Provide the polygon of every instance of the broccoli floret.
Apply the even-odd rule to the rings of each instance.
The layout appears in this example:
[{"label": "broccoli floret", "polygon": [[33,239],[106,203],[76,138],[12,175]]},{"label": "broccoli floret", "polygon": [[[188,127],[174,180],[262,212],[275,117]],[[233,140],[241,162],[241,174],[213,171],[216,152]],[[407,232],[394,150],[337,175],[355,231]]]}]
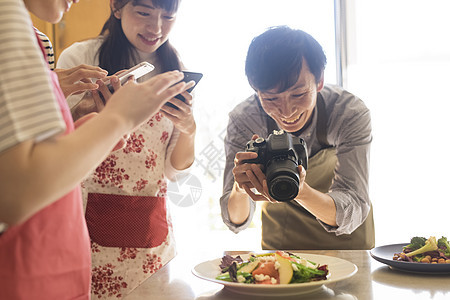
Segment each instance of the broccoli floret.
[{"label": "broccoli floret", "polygon": [[444,249],[444,253],[446,256],[450,256],[450,244],[447,238],[443,236],[437,241],[438,248],[439,247],[443,249]]},{"label": "broccoli floret", "polygon": [[424,246],[427,239],[424,237],[413,237],[410,242],[410,244],[405,247],[411,249],[411,251],[412,251],[416,250]]},{"label": "broccoli floret", "polygon": [[438,249],[438,248],[435,236],[430,236],[430,238],[425,241],[425,245],[420,248],[416,250],[406,254],[406,256],[410,257],[416,255],[431,251],[434,251]]}]

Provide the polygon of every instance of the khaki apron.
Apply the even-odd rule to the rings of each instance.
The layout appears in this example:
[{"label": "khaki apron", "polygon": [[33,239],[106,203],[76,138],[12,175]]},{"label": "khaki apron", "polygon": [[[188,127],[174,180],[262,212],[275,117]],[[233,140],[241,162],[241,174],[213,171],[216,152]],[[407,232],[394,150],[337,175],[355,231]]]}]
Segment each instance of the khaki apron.
[{"label": "khaki apron", "polygon": [[[262,207],[262,249],[286,249],[294,250],[303,249],[369,249],[373,248],[375,243],[373,213],[372,206],[365,222],[352,233],[336,236],[335,233],[327,232],[315,217],[294,200],[289,202],[273,204],[269,202],[265,202]],[[337,160],[335,147],[330,147],[326,139],[326,128],[327,118],[324,104],[322,96],[319,93],[316,107],[318,111],[317,126],[317,137],[321,145],[327,147],[321,150],[308,160],[308,166],[307,175],[305,180],[311,187],[324,193],[328,192],[329,188],[334,177],[334,171]],[[275,122],[270,118],[268,118],[268,123],[269,133],[273,129],[277,129]]]}]

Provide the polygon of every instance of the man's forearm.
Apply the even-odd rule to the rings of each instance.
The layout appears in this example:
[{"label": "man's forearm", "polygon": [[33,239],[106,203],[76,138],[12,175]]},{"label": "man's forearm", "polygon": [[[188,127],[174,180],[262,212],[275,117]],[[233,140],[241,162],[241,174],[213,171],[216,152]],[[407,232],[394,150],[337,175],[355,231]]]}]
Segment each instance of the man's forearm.
[{"label": "man's forearm", "polygon": [[333,199],[328,195],[314,189],[305,183],[304,182],[303,188],[299,196],[295,200],[317,218],[323,222],[331,226],[337,226],[336,219],[336,206]]},{"label": "man's forearm", "polygon": [[234,184],[228,200],[228,212],[231,222],[237,225],[244,223],[248,219],[250,212],[250,206],[247,193],[243,190],[239,188],[236,182]]}]

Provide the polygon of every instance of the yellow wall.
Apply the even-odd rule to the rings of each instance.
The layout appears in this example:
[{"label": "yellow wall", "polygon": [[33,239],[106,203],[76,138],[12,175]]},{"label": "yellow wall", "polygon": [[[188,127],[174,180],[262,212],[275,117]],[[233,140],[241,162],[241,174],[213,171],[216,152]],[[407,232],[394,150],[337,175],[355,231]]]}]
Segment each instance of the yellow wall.
[{"label": "yellow wall", "polygon": [[98,35],[104,23],[110,15],[109,0],[81,0],[80,2],[73,5],[68,13],[66,13],[61,21],[57,24],[52,24],[43,21],[32,15],[31,16],[34,26],[47,35],[50,39],[54,47],[55,55],[57,60],[61,51],[72,44],[72,43],[94,37]]}]

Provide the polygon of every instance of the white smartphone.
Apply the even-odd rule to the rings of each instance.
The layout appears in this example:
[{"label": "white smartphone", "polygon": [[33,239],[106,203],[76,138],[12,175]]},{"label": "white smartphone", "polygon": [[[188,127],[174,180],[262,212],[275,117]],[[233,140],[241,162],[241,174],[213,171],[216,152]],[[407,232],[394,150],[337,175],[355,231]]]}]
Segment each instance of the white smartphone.
[{"label": "white smartphone", "polygon": [[[154,70],[154,66],[148,62],[144,61],[127,70],[127,71],[119,75],[120,84],[122,85],[127,81],[130,76],[134,76],[136,80],[144,75],[145,75]],[[108,79],[105,83],[109,89],[113,94],[114,90]]]}]

